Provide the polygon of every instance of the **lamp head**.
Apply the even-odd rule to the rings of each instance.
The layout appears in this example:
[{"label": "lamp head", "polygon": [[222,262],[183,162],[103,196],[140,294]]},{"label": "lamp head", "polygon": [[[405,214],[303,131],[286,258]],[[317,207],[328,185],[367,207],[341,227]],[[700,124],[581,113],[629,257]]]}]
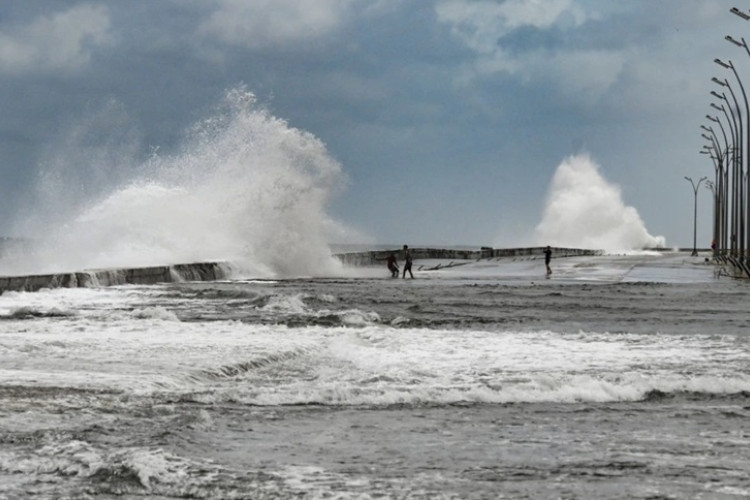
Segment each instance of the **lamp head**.
[{"label": "lamp head", "polygon": [[727,69],[730,69],[732,66],[731,61],[728,63],[725,62],[717,58],[713,61],[717,64]]},{"label": "lamp head", "polygon": [[740,17],[745,20],[750,20],[750,15],[747,14],[741,11],[737,8],[735,7],[730,8],[730,12]]},{"label": "lamp head", "polygon": [[724,37],[726,38],[724,39],[735,45],[741,47],[745,47],[744,38],[742,42],[741,42],[733,38],[732,36],[728,35]]}]

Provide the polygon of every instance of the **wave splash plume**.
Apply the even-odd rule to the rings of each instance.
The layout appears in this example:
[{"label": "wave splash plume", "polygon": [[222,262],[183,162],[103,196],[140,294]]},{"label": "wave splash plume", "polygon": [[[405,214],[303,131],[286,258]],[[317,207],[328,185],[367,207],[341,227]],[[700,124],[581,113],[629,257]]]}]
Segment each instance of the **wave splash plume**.
[{"label": "wave splash plume", "polygon": [[661,236],[652,236],[647,230],[636,209],[623,203],[620,189],[603,178],[596,163],[586,153],[566,158],[559,166],[553,178],[542,220],[536,228],[536,239],[539,244],[618,251],[639,250],[647,248],[660,248],[665,246],[665,238]]},{"label": "wave splash plume", "polygon": [[[152,155],[148,160],[127,165],[132,173],[128,179],[115,181],[115,185],[70,197],[72,181],[64,182],[65,172],[41,176],[45,183],[40,209],[22,220],[17,231],[32,238],[31,248],[8,255],[0,262],[0,274],[22,274],[110,267],[130,267],[216,260],[232,261],[245,272],[259,277],[302,276],[336,271],[338,264],[332,257],[325,240],[326,225],[331,223],[324,210],[331,196],[342,182],[341,166],[329,156],[323,143],[309,133],[293,128],[257,105],[255,96],[242,86],[228,91],[214,115],[196,124],[189,132],[180,151],[172,156]],[[63,163],[72,172],[75,162],[57,159],[57,167]],[[52,204],[66,198],[71,201],[67,206],[50,208]],[[98,165],[89,165],[88,170],[97,171]],[[90,155],[97,161],[106,155]],[[101,170],[113,168],[102,163]],[[118,167],[118,177],[126,177]]]}]

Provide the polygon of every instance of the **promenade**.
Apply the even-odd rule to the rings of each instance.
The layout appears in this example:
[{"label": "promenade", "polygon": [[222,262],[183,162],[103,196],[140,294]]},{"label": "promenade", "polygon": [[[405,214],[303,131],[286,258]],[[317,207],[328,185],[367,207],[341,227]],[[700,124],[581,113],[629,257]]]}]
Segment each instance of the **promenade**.
[{"label": "promenade", "polygon": [[[553,247],[553,279],[602,279],[615,280],[645,278],[649,280],[664,276],[690,275],[692,270],[700,268],[703,276],[722,275],[738,277],[729,266],[711,261],[709,252],[704,252],[698,257],[690,257],[688,252],[669,250],[630,254],[611,255],[595,250]],[[92,270],[44,274],[0,277],[0,291],[35,291],[45,288],[101,287],[130,284],[139,285],[188,281],[213,281],[232,278],[235,268],[228,262],[200,262],[158,266]],[[540,271],[539,261],[543,258],[543,247],[533,247],[498,249],[484,247],[476,249],[427,248],[410,248],[415,264],[414,269],[439,275],[438,271],[461,267],[459,274],[510,276],[522,279],[536,279]],[[399,249],[387,249],[338,253],[333,256],[349,267],[385,268],[385,260],[391,252],[401,258]],[[650,274],[644,276],[644,269]]]}]

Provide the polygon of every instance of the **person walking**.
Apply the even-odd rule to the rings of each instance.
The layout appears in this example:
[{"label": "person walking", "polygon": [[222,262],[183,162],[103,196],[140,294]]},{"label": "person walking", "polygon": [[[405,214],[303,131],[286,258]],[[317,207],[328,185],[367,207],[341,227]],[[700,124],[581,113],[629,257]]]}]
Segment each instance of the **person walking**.
[{"label": "person walking", "polygon": [[412,257],[407,245],[404,245],[403,248],[404,256],[405,260],[402,278],[405,278],[408,271],[412,280],[414,277],[412,271]]},{"label": "person walking", "polygon": [[549,276],[552,272],[550,265],[551,259],[552,251],[550,246],[547,246],[544,250],[545,260],[546,272]]},{"label": "person walking", "polygon": [[399,273],[399,269],[397,264],[397,260],[395,255],[392,251],[389,255],[386,260],[387,266],[393,278],[397,278]]}]

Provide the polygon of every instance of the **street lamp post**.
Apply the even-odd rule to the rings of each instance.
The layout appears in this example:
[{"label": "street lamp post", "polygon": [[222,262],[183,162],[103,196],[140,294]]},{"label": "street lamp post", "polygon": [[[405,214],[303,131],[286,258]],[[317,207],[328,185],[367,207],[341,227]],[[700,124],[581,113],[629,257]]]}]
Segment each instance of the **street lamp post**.
[{"label": "street lamp post", "polygon": [[[722,112],[725,117],[729,131],[730,142],[721,121],[717,117],[705,116],[710,120],[718,124],[721,130],[725,145],[724,152],[726,162],[724,166],[720,184],[721,200],[721,236],[720,245],[723,250],[722,254],[732,253],[732,248],[730,235],[733,224],[732,212],[730,211],[731,191],[730,192],[731,179],[729,175],[731,167],[736,163],[736,136],[735,132],[736,122],[732,114],[732,118],[723,105],[719,106],[713,101],[711,107]],[[711,92],[712,95],[717,96],[727,102],[726,95]],[[717,155],[724,158],[717,149]]]},{"label": "street lamp post", "polygon": [[[722,147],[718,137],[712,127],[706,127],[711,134],[707,139],[711,145],[704,146],[711,154],[712,159],[714,159],[715,175],[715,188],[718,215],[717,218],[718,227],[715,232],[717,245],[720,254],[723,254],[727,247],[727,234],[726,210],[727,204],[726,200],[728,195],[726,187],[727,182],[725,164],[728,169],[729,163],[729,155],[730,149],[727,135],[721,120],[717,117],[706,115],[707,119],[712,122],[718,124],[724,140],[724,147]],[[726,158],[726,164],[723,162]]]},{"label": "street lamp post", "polygon": [[[722,159],[719,155],[719,150],[717,146],[717,142],[712,141],[712,146],[705,145],[700,151],[701,154],[708,155],[711,159],[713,163],[715,176],[713,181],[707,180],[704,184],[712,191],[713,211],[713,221],[712,242],[711,246],[714,259],[717,259],[721,253],[721,193],[720,189],[722,164]],[[713,130],[711,131],[714,138]],[[716,157],[713,152],[717,153]]]},{"label": "street lamp post", "polygon": [[700,178],[697,184],[689,177],[685,176],[685,179],[689,181],[693,187],[694,193],[694,232],[692,256],[698,256],[697,247],[697,196],[699,187],[702,182],[708,178],[704,177]]},{"label": "street lamp post", "polygon": [[739,190],[741,184],[738,180],[738,174],[743,165],[742,144],[742,118],[739,104],[731,87],[726,79],[722,81],[715,77],[711,80],[717,84],[728,89],[734,103],[734,107],[724,93],[720,94],[713,92],[711,94],[723,100],[727,106],[717,106],[716,103],[710,103],[712,107],[721,111],[725,114],[732,138],[731,159],[732,171],[730,177],[729,166],[727,168],[727,201],[731,191],[731,207],[727,206],[729,227],[729,253],[734,257],[739,257],[737,237],[739,230],[739,205],[741,197]]},{"label": "street lamp post", "polygon": [[700,125],[702,129],[710,133],[711,135],[702,134],[703,137],[709,141],[710,145],[704,145],[700,152],[702,154],[708,155],[713,161],[715,177],[713,181],[706,180],[706,184],[713,193],[713,216],[712,247],[714,259],[720,255],[723,242],[722,235],[722,223],[721,219],[722,213],[722,197],[721,184],[723,177],[723,160],[718,138],[711,126]]},{"label": "street lamp post", "polygon": [[[732,193],[731,214],[731,254],[737,258],[741,258],[742,252],[740,244],[744,247],[740,233],[742,225],[742,188],[743,154],[743,128],[742,113],[736,96],[732,87],[727,79],[721,80],[713,76],[713,82],[729,90],[729,94],[732,98],[733,104],[728,100],[725,94],[721,94],[734,123],[733,141],[734,145],[733,166],[731,184]],[[730,65],[718,59],[713,61],[725,68],[734,68]]]},{"label": "street lamp post", "polygon": [[[745,179],[745,197],[746,201],[745,208],[746,212],[745,217],[745,222],[746,228],[745,233],[747,254],[742,256],[750,263],[750,157],[746,158]],[[739,41],[731,36],[727,35],[725,39],[736,46],[744,49],[746,53],[750,56],[750,47],[742,36]],[[731,12],[746,20],[750,20],[750,16],[739,10],[734,7]],[[747,140],[748,148],[750,148],[750,124],[747,133]],[[746,114],[750,121],[750,109],[746,109]],[[747,107],[747,97],[745,100]]]},{"label": "street lamp post", "polygon": [[[713,217],[713,235],[711,248],[714,259],[716,259],[719,254],[718,243],[718,236],[717,232],[718,228],[718,194],[716,185],[712,180],[707,180],[705,184],[712,194],[713,205],[713,209],[712,213]],[[711,154],[705,151],[701,151],[704,153]]]},{"label": "street lamp post", "polygon": [[[739,225],[738,229],[739,247],[739,257],[744,260],[747,259],[746,248],[750,248],[750,230],[747,226],[750,220],[750,204],[747,199],[748,193],[747,189],[750,189],[750,181],[745,187],[744,176],[748,173],[747,163],[750,157],[746,156],[750,154],[750,120],[750,105],[743,84],[735,67],[731,61],[725,62],[715,58],[714,62],[725,68],[731,69],[734,74],[741,91],[745,106],[745,124],[747,125],[745,133],[746,137],[740,137],[740,143],[744,138],[747,142],[745,150],[745,154],[740,160],[740,166],[737,177],[739,202],[738,209]],[[750,49],[747,45],[743,37],[739,42],[729,35],[724,38],[734,45],[744,48],[746,52],[750,55]],[[741,114],[738,109],[738,115],[741,116]],[[743,158],[745,163],[742,163]]]}]

